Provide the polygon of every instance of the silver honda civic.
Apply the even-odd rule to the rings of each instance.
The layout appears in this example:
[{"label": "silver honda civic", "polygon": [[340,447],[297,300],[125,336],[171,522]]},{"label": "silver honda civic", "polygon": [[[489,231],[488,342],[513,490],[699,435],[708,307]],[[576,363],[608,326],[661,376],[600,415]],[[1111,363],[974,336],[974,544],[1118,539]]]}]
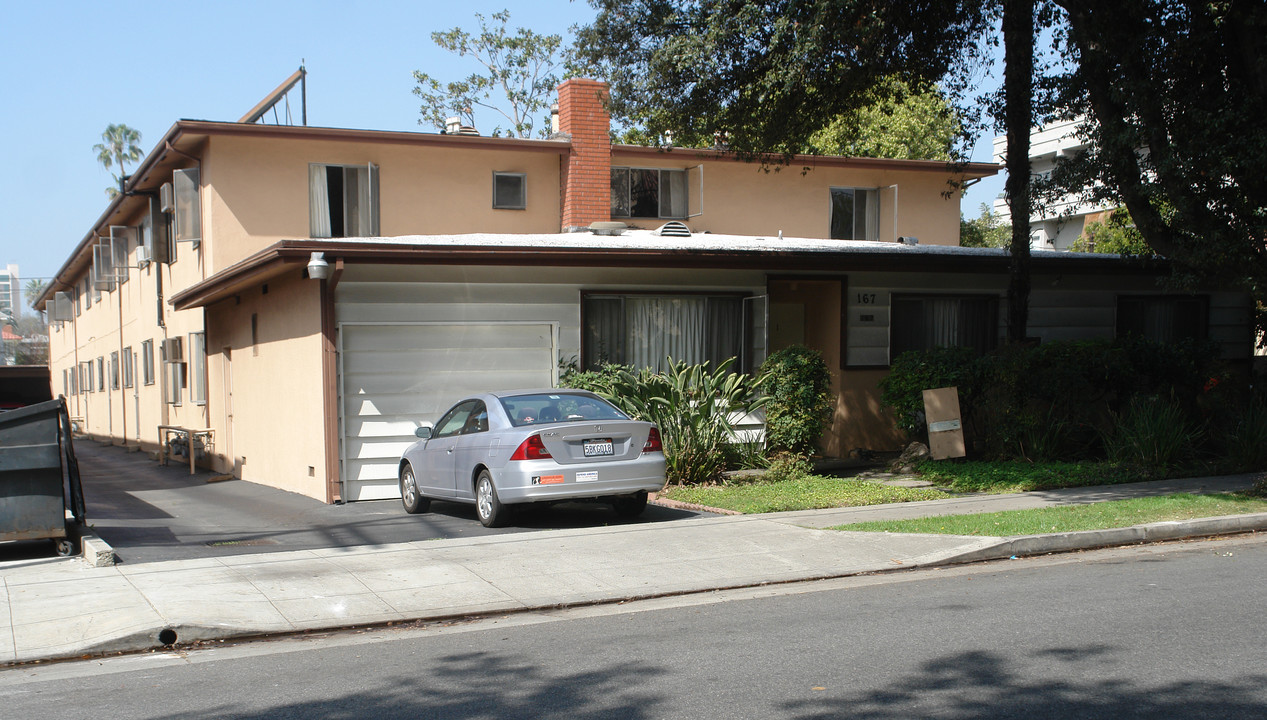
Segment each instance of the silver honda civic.
[{"label": "silver honda civic", "polygon": [[420,439],[404,450],[398,471],[403,505],[408,513],[426,512],[432,499],[475,504],[480,523],[491,528],[505,523],[511,506],[525,503],[588,500],[610,503],[621,517],[636,517],[647,505],[647,493],[661,490],[665,483],[665,459],[658,429],[652,423],[634,420],[602,398],[587,391],[567,389],[542,389],[477,394],[460,401],[447,411],[434,426],[425,423],[414,432]]}]

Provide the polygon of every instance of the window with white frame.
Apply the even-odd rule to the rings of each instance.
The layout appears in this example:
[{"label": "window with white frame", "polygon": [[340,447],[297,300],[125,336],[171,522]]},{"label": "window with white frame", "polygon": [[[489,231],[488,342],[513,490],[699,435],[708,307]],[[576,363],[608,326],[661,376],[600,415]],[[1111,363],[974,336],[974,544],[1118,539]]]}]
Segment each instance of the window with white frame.
[{"label": "window with white frame", "polygon": [[120,360],[118,351],[113,351],[110,356],[109,366],[111,389],[117,391],[120,387]]},{"label": "window with white frame", "polygon": [[493,172],[493,209],[508,209],[521,210],[526,209],[526,173]]},{"label": "window with white frame", "polygon": [[729,358],[743,359],[744,345],[749,330],[746,326],[742,295],[599,294],[594,292],[583,297],[583,361],[586,369],[596,369],[605,363],[627,364],[661,370],[667,367],[666,358],[693,364],[708,361],[714,368]]},{"label": "window with white frame", "polygon": [[195,242],[201,239],[200,173],[198,168],[177,169],[173,173],[174,219],[175,237],[177,241]]},{"label": "window with white frame", "polygon": [[122,358],[123,388],[132,388],[134,384],[134,360],[135,356],[130,345],[124,348]]},{"label": "window with white frame", "polygon": [[141,360],[142,381],[144,385],[151,385],[155,383],[154,362],[154,341],[151,339],[143,341],[142,345]]},{"label": "window with white frame", "polygon": [[164,362],[165,380],[164,390],[166,403],[175,406],[181,406],[186,375],[185,370],[187,365],[183,362]]},{"label": "window with white frame", "polygon": [[878,240],[879,190],[874,188],[831,187],[830,192],[830,238],[846,240]]},{"label": "window with white frame", "polygon": [[343,237],[372,237],[379,235],[379,213],[378,166],[371,163],[366,165],[331,165],[309,164],[310,236],[316,238]]},{"label": "window with white frame", "polygon": [[190,400],[196,404],[203,406],[206,402],[206,368],[205,333],[199,332],[189,334],[189,353],[188,360],[190,368]]},{"label": "window with white frame", "polygon": [[611,171],[611,217],[680,219],[688,217],[688,179],[686,170],[674,169],[614,167]]},{"label": "window with white frame", "polygon": [[96,374],[95,387],[100,391],[105,391],[106,387],[105,382],[105,365],[104,356],[96,358]]}]

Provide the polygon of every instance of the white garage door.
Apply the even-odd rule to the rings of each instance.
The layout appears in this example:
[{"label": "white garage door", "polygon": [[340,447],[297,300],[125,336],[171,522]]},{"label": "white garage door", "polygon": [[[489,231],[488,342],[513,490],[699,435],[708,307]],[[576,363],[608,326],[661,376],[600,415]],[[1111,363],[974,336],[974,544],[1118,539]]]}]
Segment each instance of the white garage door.
[{"label": "white garage door", "polygon": [[342,430],[341,469],[346,500],[353,501],[399,497],[396,473],[400,453],[415,439],[414,430],[424,422],[435,422],[443,411],[467,394],[483,391],[552,386],[556,377],[556,325],[549,323],[459,323],[371,324],[340,324],[340,421]]}]

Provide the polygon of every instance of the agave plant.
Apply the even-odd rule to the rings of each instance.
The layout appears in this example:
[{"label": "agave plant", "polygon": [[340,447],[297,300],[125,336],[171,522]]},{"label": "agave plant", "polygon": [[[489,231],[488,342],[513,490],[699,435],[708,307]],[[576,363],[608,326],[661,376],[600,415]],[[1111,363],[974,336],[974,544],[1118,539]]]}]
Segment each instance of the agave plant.
[{"label": "agave plant", "polygon": [[734,420],[741,413],[759,408],[765,400],[757,395],[762,380],[733,372],[734,357],[712,370],[708,362],[692,365],[669,358],[667,371],[655,372],[646,368],[639,369],[621,368],[610,374],[596,391],[620,407],[632,417],[653,422],[659,427],[665,452],[669,480],[680,485],[715,481],[726,468],[726,446],[734,440]]}]

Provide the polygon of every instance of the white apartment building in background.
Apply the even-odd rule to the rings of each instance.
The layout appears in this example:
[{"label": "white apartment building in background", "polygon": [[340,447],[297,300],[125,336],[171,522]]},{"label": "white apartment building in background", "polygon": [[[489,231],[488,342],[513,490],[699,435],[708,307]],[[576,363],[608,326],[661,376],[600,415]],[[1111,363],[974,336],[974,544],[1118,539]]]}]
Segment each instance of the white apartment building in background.
[{"label": "white apartment building in background", "polygon": [[[1091,205],[1083,203],[1076,196],[1067,196],[1048,207],[1036,208],[1030,219],[1031,233],[1031,249],[1067,251],[1082,234],[1087,223],[1104,221],[1107,211],[1113,209],[1113,205]],[[1086,147],[1086,143],[1076,135],[1080,119],[1054,122],[1048,125],[1032,129],[1030,139],[1031,173],[1036,177],[1046,177],[1051,173],[1057,158],[1075,155]],[[1005,198],[1001,195],[994,201],[992,210],[1001,223],[1012,223],[1011,214]],[[1006,164],[1006,136],[999,136],[993,140],[993,158],[995,163]]]},{"label": "white apartment building in background", "polygon": [[0,317],[6,321],[10,318],[16,319],[20,317],[22,312],[21,293],[18,266],[14,264],[10,264],[0,270]]}]

